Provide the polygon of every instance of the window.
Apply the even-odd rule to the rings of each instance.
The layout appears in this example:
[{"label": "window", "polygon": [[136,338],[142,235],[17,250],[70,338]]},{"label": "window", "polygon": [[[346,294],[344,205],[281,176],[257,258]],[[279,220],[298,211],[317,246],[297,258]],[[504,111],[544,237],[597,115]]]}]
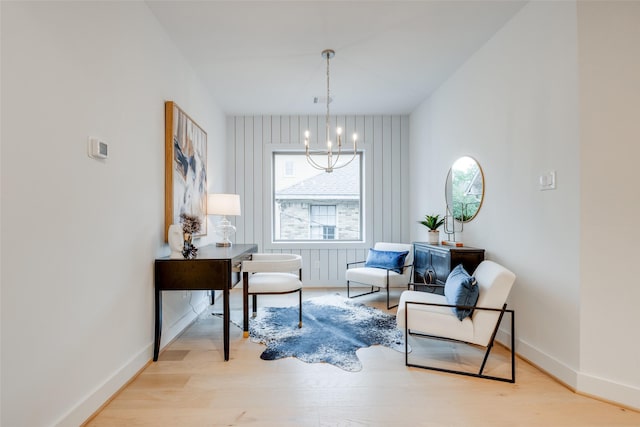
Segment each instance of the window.
[{"label": "window", "polygon": [[[363,240],[362,225],[362,153],[358,154],[351,163],[330,173],[315,169],[309,165],[303,152],[273,152],[273,159],[273,208],[274,218],[272,232],[273,242],[310,241],[314,242],[333,241],[359,242]],[[294,177],[289,171],[295,171]]]},{"label": "window", "polygon": [[310,230],[311,240],[335,240],[336,216],[336,205],[311,205],[310,218]]},{"label": "window", "polygon": [[286,160],[288,161],[285,161],[285,165],[284,176],[288,177],[292,177],[296,175],[295,174],[294,162],[290,160]]}]

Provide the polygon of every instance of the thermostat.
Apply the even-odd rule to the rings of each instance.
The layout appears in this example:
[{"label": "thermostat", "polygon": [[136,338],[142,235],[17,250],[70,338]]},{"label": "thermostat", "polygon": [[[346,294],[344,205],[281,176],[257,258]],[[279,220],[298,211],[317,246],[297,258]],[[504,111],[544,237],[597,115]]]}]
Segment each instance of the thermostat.
[{"label": "thermostat", "polygon": [[100,140],[97,138],[89,138],[89,156],[96,159],[108,159],[108,146],[107,142]]}]

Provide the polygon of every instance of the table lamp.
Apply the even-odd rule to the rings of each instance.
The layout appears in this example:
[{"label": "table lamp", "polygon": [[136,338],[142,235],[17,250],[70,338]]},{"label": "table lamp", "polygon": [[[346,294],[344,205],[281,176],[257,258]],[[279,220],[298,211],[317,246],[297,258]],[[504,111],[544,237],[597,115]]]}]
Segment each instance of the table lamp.
[{"label": "table lamp", "polygon": [[216,226],[216,232],[222,237],[222,241],[216,243],[216,246],[221,247],[230,247],[232,243],[229,238],[231,234],[235,233],[236,229],[229,221],[226,216],[231,215],[238,216],[241,214],[240,203],[240,197],[236,194],[227,194],[216,193],[212,194],[209,194],[207,200],[207,215],[219,215],[223,216]]}]

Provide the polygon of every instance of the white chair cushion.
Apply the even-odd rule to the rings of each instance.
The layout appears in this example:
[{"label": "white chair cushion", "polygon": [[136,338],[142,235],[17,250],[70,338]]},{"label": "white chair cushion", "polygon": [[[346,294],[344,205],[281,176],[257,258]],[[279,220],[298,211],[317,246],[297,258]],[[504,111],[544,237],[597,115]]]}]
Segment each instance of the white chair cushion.
[{"label": "white chair cushion", "polygon": [[[346,269],[345,277],[347,281],[352,282],[360,283],[367,286],[374,286],[380,288],[387,288],[387,270],[378,268],[362,267],[354,267]],[[379,242],[375,244],[374,249],[382,251],[408,251],[408,255],[405,259],[405,265],[411,265],[413,262],[413,248],[412,244],[394,243]],[[404,269],[402,275],[392,271],[389,272],[389,287],[400,287],[407,286],[410,281],[410,278],[412,269],[409,267]]]},{"label": "white chair cushion", "polygon": [[[476,306],[483,307],[501,309],[507,299],[515,279],[515,274],[501,265],[489,260],[485,260],[479,264],[473,274],[479,287],[479,295]],[[491,311],[475,310],[472,316],[475,327],[475,333],[474,342],[484,346],[488,344],[499,316],[499,312]]]},{"label": "white chair cushion", "polygon": [[[370,286],[374,286],[382,288],[387,288],[387,270],[376,268],[363,267],[361,268],[350,268],[346,270],[345,276],[347,281],[361,283]],[[407,281],[405,276],[389,270],[389,285],[398,287],[407,285]]]},{"label": "white chair cushion", "polygon": [[297,275],[289,273],[281,273],[264,272],[260,273],[256,273],[249,276],[249,293],[269,293],[290,292],[298,290],[302,288],[302,283]]},{"label": "white chair cushion", "polygon": [[292,272],[302,268],[302,256],[295,254],[269,253],[256,253],[252,255],[251,260],[242,261],[242,271],[251,272]]},{"label": "white chair cushion", "polygon": [[[409,329],[426,334],[451,338],[487,347],[489,343],[499,316],[499,311],[474,310],[472,316],[460,321],[449,307],[427,306],[414,306],[409,307]],[[474,273],[479,289],[479,296],[476,307],[492,308],[501,309],[507,298],[515,279],[515,274],[493,261],[485,260],[477,268]],[[399,328],[404,329],[405,301],[425,302],[443,304],[447,304],[446,297],[426,292],[404,291],[401,296],[396,319]]]},{"label": "white chair cushion", "polygon": [[[413,332],[418,332],[430,335],[447,337],[468,342],[473,342],[474,334],[474,328],[472,320],[468,317],[461,321],[457,317],[448,307],[417,305],[409,305],[409,312],[408,323],[409,329]],[[405,302],[421,302],[441,304],[448,304],[444,296],[427,292],[411,291],[404,291],[401,296],[396,316],[396,321],[399,328],[404,329],[405,325]]]}]

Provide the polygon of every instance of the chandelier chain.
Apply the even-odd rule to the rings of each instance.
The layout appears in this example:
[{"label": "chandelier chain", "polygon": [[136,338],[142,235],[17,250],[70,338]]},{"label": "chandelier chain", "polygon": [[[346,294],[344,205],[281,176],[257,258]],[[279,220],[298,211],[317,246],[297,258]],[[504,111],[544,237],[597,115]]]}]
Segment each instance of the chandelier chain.
[{"label": "chandelier chain", "polygon": [[331,100],[330,95],[330,56],[331,58],[330,52],[327,52],[326,57],[326,80],[327,84],[326,107],[326,131],[327,139],[329,139],[330,131],[330,104],[329,106]]}]

